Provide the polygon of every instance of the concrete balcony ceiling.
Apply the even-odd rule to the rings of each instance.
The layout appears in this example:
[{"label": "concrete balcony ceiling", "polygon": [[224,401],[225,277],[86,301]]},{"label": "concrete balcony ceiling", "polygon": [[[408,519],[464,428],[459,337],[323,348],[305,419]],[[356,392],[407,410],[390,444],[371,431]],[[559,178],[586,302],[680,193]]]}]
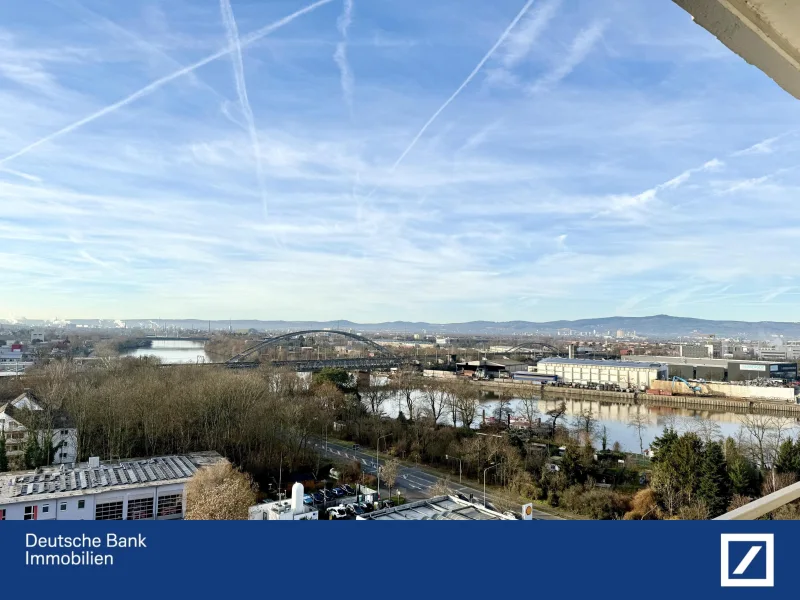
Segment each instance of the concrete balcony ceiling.
[{"label": "concrete balcony ceiling", "polygon": [[692,15],[696,22],[715,36],[725,45],[748,62],[760,69],[794,97],[800,98],[800,2],[793,0],[672,0]]}]

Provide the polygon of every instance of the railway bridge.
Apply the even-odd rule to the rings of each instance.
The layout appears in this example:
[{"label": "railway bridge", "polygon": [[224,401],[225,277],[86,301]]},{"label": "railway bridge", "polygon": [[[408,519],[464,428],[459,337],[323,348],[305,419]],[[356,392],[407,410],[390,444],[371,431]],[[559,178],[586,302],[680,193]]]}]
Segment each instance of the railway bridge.
[{"label": "railway bridge", "polygon": [[311,334],[328,334],[341,336],[359,341],[373,350],[372,356],[355,358],[280,360],[269,361],[276,366],[287,367],[299,371],[316,371],[330,367],[336,367],[351,370],[382,370],[396,367],[413,362],[413,360],[397,356],[381,345],[360,335],[347,332],[331,330],[302,330],[264,339],[231,358],[223,364],[230,368],[249,368],[258,366],[258,361],[246,360],[261,352],[264,349],[300,336]]}]

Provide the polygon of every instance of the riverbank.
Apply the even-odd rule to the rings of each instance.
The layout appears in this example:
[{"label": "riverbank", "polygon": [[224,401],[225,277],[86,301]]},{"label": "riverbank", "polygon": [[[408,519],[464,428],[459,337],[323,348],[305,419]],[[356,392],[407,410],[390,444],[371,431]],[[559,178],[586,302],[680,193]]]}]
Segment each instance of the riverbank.
[{"label": "riverbank", "polygon": [[604,399],[615,403],[683,408],[701,410],[714,410],[744,414],[750,413],[789,416],[800,416],[800,405],[790,403],[763,401],[707,396],[669,396],[648,394],[639,392],[635,393],[564,387],[501,380],[483,381],[469,381],[485,390],[515,394],[523,394],[530,393],[532,387],[536,390],[542,399],[558,397]]}]

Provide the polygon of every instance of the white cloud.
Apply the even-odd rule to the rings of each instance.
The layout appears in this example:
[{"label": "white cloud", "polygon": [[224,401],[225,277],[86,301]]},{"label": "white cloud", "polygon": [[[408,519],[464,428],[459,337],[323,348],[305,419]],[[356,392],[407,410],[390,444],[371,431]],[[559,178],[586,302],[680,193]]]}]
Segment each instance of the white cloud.
[{"label": "white cloud", "polygon": [[[439,321],[566,318],[623,311],[681,312],[735,317],[791,315],[799,284],[782,261],[765,261],[757,247],[793,248],[800,231],[789,219],[799,183],[797,150],[788,142],[775,151],[733,152],[770,136],[795,113],[794,102],[737,70],[732,80],[702,61],[689,62],[680,45],[663,52],[628,41],[634,31],[594,2],[570,9],[570,18],[549,18],[546,37],[532,27],[541,4],[488,42],[484,16],[497,8],[445,0],[403,15],[404,28],[396,28],[398,3],[370,3],[347,34],[347,49],[358,49],[358,112],[350,119],[341,119],[342,74],[330,62],[343,33],[332,26],[340,4],[284,27],[278,37],[250,44],[245,63],[234,61],[234,86],[225,60],[174,76],[179,67],[220,50],[220,26],[215,7],[161,3],[164,15],[138,21],[112,4],[103,7],[111,26],[100,15],[64,12],[73,21],[55,25],[25,11],[9,24],[15,49],[53,57],[62,48],[90,48],[91,56],[62,61],[39,60],[39,67],[66,95],[56,98],[20,81],[0,78],[0,114],[14,115],[0,123],[0,156],[14,156],[0,168],[0,236],[9,242],[0,256],[2,288],[15,291],[0,298],[0,315],[138,318],[161,316],[284,318],[421,319]],[[471,86],[467,72],[506,68],[516,78],[550,74],[549,92],[532,98],[513,88]],[[590,42],[573,40],[575,22],[590,24],[607,18],[602,51],[590,61],[601,73],[575,68]],[[244,31],[277,18],[265,3],[236,4],[237,27]],[[99,108],[165,74],[168,79],[97,117]],[[270,196],[270,220],[261,219],[262,196],[252,177],[260,162]],[[557,39],[568,40],[564,54],[547,67]],[[647,74],[647,83],[619,79],[631,69]],[[690,42],[703,34],[690,24],[678,32]],[[358,208],[360,191],[380,189]],[[701,96],[690,83],[699,77],[707,83]],[[568,70],[577,85],[556,85]],[[671,9],[654,8],[659,24]],[[247,120],[244,99],[259,120]],[[223,50],[236,54],[235,39]],[[235,90],[238,103],[223,100]],[[403,169],[390,168],[400,155]],[[411,147],[409,132],[420,132]]]},{"label": "white cloud", "polygon": [[602,36],[607,25],[606,21],[596,21],[577,35],[573,41],[566,55],[550,70],[529,86],[528,93],[535,94],[546,91],[556,85],[569,75],[586,59]]}]

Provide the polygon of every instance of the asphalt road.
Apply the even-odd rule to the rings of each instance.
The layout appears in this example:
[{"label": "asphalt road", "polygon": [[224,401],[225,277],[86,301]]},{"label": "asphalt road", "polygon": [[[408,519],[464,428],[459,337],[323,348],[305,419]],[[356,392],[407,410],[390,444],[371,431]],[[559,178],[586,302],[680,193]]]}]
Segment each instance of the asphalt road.
[{"label": "asphalt road", "polygon": [[[399,488],[408,500],[428,498],[432,496],[431,489],[441,478],[434,474],[429,473],[419,468],[401,465],[394,490]],[[318,440],[312,443],[316,450],[324,454],[342,459],[357,460],[361,463],[362,471],[374,475],[376,471],[376,456],[361,450],[353,450],[351,445],[344,445],[328,441],[326,450],[326,441]],[[472,493],[475,503],[483,504],[483,490],[460,484],[456,481],[450,480],[450,487],[456,493],[460,493],[467,497]],[[561,518],[533,508],[533,518],[539,520],[562,520]],[[495,504],[491,493],[487,491],[486,500],[488,504]]]}]

